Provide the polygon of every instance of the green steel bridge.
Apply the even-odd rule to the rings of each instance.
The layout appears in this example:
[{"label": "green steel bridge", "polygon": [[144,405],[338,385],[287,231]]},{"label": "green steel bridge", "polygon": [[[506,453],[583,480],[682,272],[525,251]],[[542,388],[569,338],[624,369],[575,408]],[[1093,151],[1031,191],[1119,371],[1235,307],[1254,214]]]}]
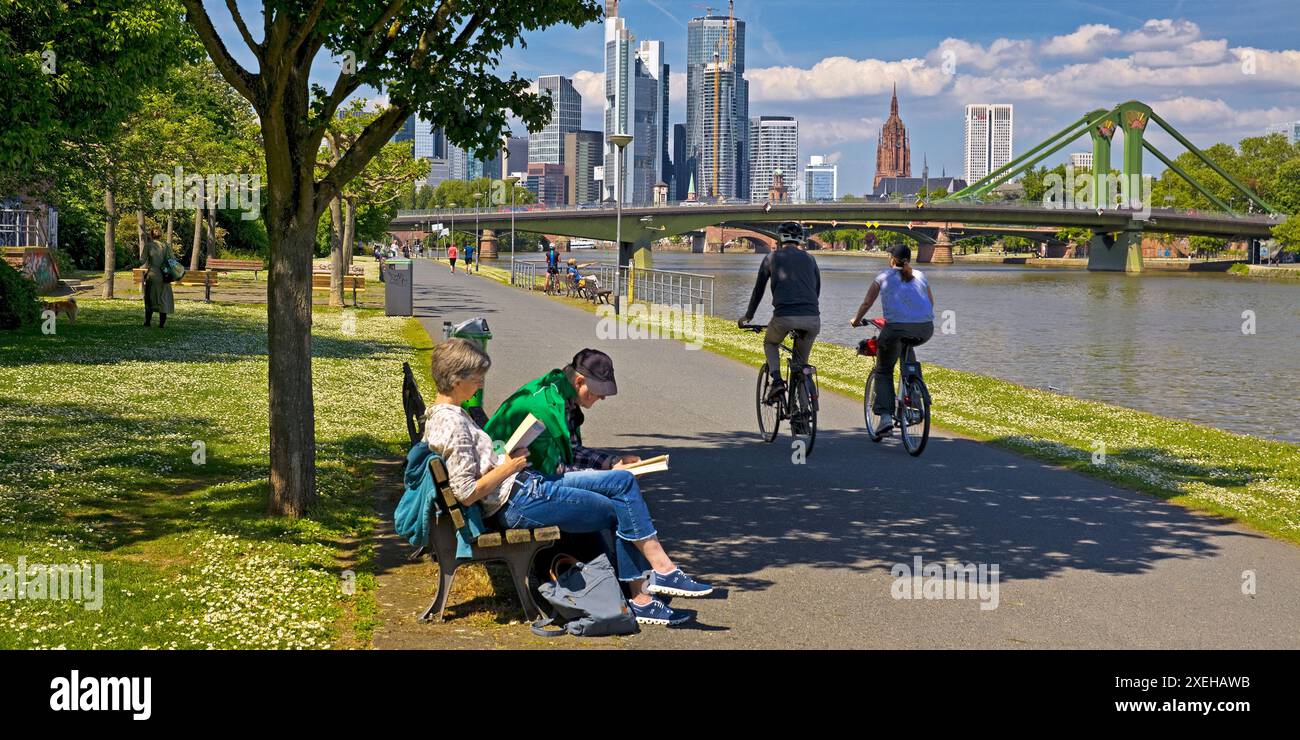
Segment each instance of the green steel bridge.
[{"label": "green steel bridge", "polygon": [[[953,238],[1002,233],[1020,234],[1078,227],[1092,232],[1088,269],[1133,272],[1142,270],[1141,239],[1148,232],[1242,240],[1263,240],[1271,237],[1271,228],[1286,218],[1221,168],[1142,102],[1130,101],[1109,109],[1092,111],[991,174],[944,198],[915,204],[874,201],[795,204],[681,202],[653,205],[625,205],[622,210],[620,264],[652,265],[650,245],[656,240],[721,225],[773,235],[779,221],[805,222],[813,234],[833,228],[880,228],[908,234],[923,244],[946,248]],[[499,233],[506,229],[614,242],[618,224],[614,205],[555,208],[531,206],[400,212],[390,225],[393,231],[428,232],[435,223],[459,222],[464,229],[474,222],[480,231]],[[1089,136],[1093,147],[1093,172],[1111,173],[1111,139],[1122,130],[1124,141],[1119,178],[1095,177],[1088,186],[1090,196],[1077,203],[986,201],[992,190],[1029,170],[1081,137]],[[1144,150],[1150,152],[1219,208],[1217,212],[1161,208],[1137,208]],[[1143,133],[1153,121],[1227,182],[1258,213],[1240,214],[1146,140]],[[921,249],[923,259],[936,251]]]}]

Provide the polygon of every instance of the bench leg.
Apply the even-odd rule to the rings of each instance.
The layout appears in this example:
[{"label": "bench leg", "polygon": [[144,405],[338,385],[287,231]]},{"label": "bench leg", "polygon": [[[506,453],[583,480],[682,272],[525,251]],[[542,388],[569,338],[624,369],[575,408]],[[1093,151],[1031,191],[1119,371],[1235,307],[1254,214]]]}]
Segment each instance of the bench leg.
[{"label": "bench leg", "polygon": [[439,562],[439,586],[438,591],[431,605],[420,617],[420,621],[428,621],[436,612],[436,621],[441,622],[447,599],[453,584],[455,572],[458,564],[454,559],[447,559],[451,562]]},{"label": "bench leg", "polygon": [[531,623],[537,620],[542,616],[539,608],[536,604],[527,582],[528,575],[531,569],[533,559],[537,551],[536,547],[525,550],[520,550],[510,555],[506,560],[516,590],[527,618]]}]

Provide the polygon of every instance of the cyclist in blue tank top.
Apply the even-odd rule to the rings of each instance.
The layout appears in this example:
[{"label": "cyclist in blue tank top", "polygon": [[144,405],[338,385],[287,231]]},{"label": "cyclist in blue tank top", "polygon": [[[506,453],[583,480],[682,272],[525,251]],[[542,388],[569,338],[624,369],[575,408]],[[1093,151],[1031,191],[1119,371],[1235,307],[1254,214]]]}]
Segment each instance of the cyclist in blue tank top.
[{"label": "cyclist in blue tank top", "polygon": [[888,432],[893,426],[892,411],[895,405],[893,371],[901,353],[903,338],[920,345],[931,338],[934,332],[934,298],[924,274],[910,266],[911,250],[904,244],[891,248],[891,268],[880,273],[875,278],[851,323],[854,327],[860,326],[865,315],[879,296],[886,323],[877,337],[878,348],[877,363],[882,372],[876,374],[876,394],[872,412],[880,416],[879,433]]}]

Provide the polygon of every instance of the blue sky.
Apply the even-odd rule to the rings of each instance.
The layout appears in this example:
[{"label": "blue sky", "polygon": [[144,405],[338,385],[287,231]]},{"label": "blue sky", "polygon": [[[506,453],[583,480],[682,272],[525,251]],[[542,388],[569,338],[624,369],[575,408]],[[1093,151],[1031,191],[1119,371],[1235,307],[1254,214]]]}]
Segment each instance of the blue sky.
[{"label": "blue sky", "polygon": [[[748,25],[747,74],[751,87],[751,115],[794,115],[801,123],[801,162],[811,154],[827,154],[840,165],[840,192],[864,192],[873,176],[877,131],[888,111],[890,85],[898,83],[901,116],[910,133],[915,176],[926,156],[932,173],[962,174],[962,109],[966,103],[1007,102],[1015,104],[1015,151],[1021,153],[1087,111],[1133,98],[1145,101],[1200,147],[1262,133],[1269,123],[1300,119],[1300,2],[1285,0],[1102,2],[1031,2],[1022,0],[867,2],[840,0],[738,0],[735,14]],[[503,57],[500,71],[533,78],[545,73],[569,75],[584,95],[584,127],[600,128],[603,28],[597,23],[578,29],[560,27],[530,34],[526,49],[510,49]],[[673,73],[670,121],[684,122],[685,22],[704,13],[703,4],[684,0],[622,0],[619,11],[637,38],[663,40]],[[222,6],[209,2],[209,9],[231,48],[240,46]],[[1149,137],[1171,157],[1182,150],[1172,139],[1159,134]],[[239,2],[246,15],[256,17],[261,3]],[[323,56],[322,79],[331,72]]]}]

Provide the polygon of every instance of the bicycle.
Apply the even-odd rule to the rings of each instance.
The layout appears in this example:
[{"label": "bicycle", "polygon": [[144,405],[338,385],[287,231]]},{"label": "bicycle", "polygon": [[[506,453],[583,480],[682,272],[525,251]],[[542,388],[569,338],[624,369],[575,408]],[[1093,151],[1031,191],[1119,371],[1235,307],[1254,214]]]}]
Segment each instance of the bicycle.
[{"label": "bicycle", "polygon": [[[816,382],[816,368],[811,365],[796,366],[793,355],[793,347],[783,340],[779,348],[789,355],[787,370],[787,392],[772,402],[767,401],[772,385],[772,380],[767,362],[761,366],[756,391],[756,405],[760,435],[766,443],[773,442],[778,434],[780,422],[784,419],[789,419],[792,437],[796,440],[805,439],[804,455],[810,455],[815,444],[819,401],[819,394]],[[760,333],[766,329],[766,325],[745,324],[741,328]]]},{"label": "bicycle", "polygon": [[[913,350],[918,343],[903,338],[902,343],[903,352],[899,361],[899,379],[896,393],[895,426],[899,431],[904,448],[913,457],[919,456],[924,450],[928,441],[931,421],[931,397],[922,377],[921,366]],[[867,378],[864,389],[864,417],[869,434],[873,442],[880,443],[885,435],[878,431],[873,409],[876,396],[875,381],[879,366],[876,337],[871,337],[859,343],[859,355],[878,358]],[[864,324],[876,327],[877,332],[885,327],[886,321],[882,318],[875,318]]]}]

